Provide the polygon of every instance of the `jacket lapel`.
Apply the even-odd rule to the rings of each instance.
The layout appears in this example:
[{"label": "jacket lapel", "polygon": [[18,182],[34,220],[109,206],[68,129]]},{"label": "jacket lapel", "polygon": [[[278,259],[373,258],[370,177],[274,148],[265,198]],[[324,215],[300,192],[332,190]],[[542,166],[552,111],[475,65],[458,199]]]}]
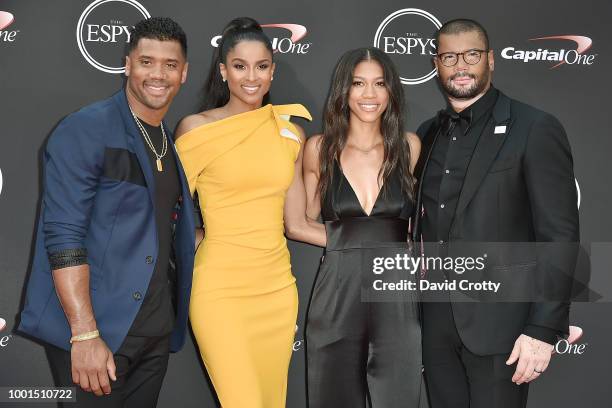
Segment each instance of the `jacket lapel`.
[{"label": "jacket lapel", "polygon": [[181,195],[185,197],[186,196],[190,196],[189,188],[184,171],[177,152],[174,142],[173,134],[168,129],[165,122],[163,122],[164,128],[166,130],[166,134],[168,139],[168,143],[175,160],[180,181],[181,185]]},{"label": "jacket lapel", "polygon": [[415,167],[414,174],[418,181],[416,195],[416,208],[411,228],[412,240],[416,242],[420,241],[420,226],[422,202],[422,189],[423,181],[431,154],[436,141],[441,131],[440,118],[440,113],[434,120],[433,120],[422,141],[421,155],[420,156]]},{"label": "jacket lapel", "polygon": [[414,172],[415,177],[419,180],[419,184],[421,184],[432,150],[439,133],[441,129],[439,114],[433,121],[422,140],[421,154],[417,163],[415,167]]},{"label": "jacket lapel", "polygon": [[[177,247],[185,251],[193,257],[193,249],[195,245],[195,232],[194,207],[187,180],[180,160],[173,141],[174,139],[171,131],[166,131],[171,152],[174,156],[181,187],[181,198],[179,198],[179,205],[176,235],[175,236]],[[185,268],[180,268],[179,273],[183,274],[182,278],[186,285],[191,283],[191,267],[187,266],[189,272],[185,272]],[[190,259],[178,257],[178,265],[189,265],[189,262],[185,263],[185,259]],[[165,122],[163,127],[167,129]]]},{"label": "jacket lapel", "polygon": [[465,178],[456,209],[455,215],[461,213],[468,205],[484,179],[504,142],[510,130],[511,124],[510,99],[500,92],[498,99],[493,109],[493,114],[491,119],[483,131],[479,139],[467,169]]},{"label": "jacket lapel", "polygon": [[118,105],[125,128],[127,132],[127,139],[129,147],[133,150],[137,157],[144,176],[146,181],[147,187],[151,201],[154,205],[155,201],[154,196],[155,185],[153,172],[142,136],[135,122],[128,105],[127,98],[125,94],[125,89],[116,94],[114,98]]}]

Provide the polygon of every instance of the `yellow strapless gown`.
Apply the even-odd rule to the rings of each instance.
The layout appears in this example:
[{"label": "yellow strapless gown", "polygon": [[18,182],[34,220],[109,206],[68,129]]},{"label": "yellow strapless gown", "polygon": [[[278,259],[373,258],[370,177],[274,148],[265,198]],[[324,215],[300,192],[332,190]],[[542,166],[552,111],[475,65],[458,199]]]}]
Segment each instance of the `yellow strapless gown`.
[{"label": "yellow strapless gown", "polygon": [[198,127],[180,137],[176,145],[192,194],[197,189],[204,222],[205,237],[196,254],[190,308],[190,320],[204,362],[223,408],[285,408],[288,370],[292,351],[298,303],[295,279],[291,271],[289,254],[284,236],[283,211],[286,193],[293,179],[294,167],[300,148],[298,130],[288,120],[291,115],[312,119],[303,105],[267,106]]}]

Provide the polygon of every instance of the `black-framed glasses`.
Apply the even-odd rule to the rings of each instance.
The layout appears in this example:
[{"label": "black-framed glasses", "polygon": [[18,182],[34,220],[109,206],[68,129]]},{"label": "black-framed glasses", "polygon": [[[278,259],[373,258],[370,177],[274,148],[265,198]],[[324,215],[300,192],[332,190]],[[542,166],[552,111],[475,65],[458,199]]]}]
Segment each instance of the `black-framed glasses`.
[{"label": "black-framed glasses", "polygon": [[473,65],[477,64],[481,61],[482,54],[488,52],[488,50],[476,49],[471,49],[460,53],[449,52],[438,54],[437,53],[437,57],[444,66],[449,67],[455,66],[458,62],[461,55],[466,64]]}]

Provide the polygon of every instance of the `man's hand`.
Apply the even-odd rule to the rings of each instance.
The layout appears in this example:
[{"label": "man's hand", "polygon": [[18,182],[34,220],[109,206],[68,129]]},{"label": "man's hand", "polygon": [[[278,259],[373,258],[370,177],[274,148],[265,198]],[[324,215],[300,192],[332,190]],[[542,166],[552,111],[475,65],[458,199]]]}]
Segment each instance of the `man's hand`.
[{"label": "man's hand", "polygon": [[81,387],[85,392],[93,392],[96,396],[100,396],[111,393],[111,387],[109,378],[116,382],[116,367],[114,361],[113,354],[102,339],[98,338],[73,343],[71,351],[71,365],[73,382]]},{"label": "man's hand", "polygon": [[[70,325],[72,336],[90,332],[96,330],[97,326],[91,303],[89,282],[90,278],[89,264],[80,264],[75,266],[71,266],[53,270],[53,279],[60,302]],[[89,392],[93,391],[95,395],[100,396],[111,393],[109,377],[116,382],[116,369],[112,353],[101,337],[93,339],[73,342],[71,350],[71,367],[73,382],[81,387],[84,391]]]},{"label": "man's hand", "polygon": [[513,364],[518,360],[516,370],[511,380],[518,385],[532,381],[538,378],[548,367],[553,349],[553,345],[547,343],[525,335],[521,334],[515,342],[514,347],[509,358],[506,362],[507,366]]}]

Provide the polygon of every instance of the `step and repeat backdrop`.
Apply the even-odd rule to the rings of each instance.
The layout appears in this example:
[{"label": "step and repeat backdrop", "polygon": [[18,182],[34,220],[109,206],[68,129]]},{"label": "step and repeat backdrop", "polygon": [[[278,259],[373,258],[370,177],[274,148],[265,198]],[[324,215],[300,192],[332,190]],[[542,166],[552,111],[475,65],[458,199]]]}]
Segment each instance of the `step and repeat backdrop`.
[{"label": "step and repeat backdrop", "polygon": [[[1,0],[0,5],[0,386],[53,386],[51,374],[42,346],[15,333],[28,275],[41,188],[39,159],[49,133],[65,115],[117,91],[123,84],[123,54],[130,28],[137,20],[151,16],[170,16],[181,24],[188,35],[190,68],[188,80],[175,100],[167,118],[172,127],[185,115],[196,112],[201,101],[201,88],[222,28],[233,17],[250,16],[259,21],[274,44],[277,67],[272,93],[273,103],[303,103],[313,113],[314,121],[301,123],[309,135],[320,131],[322,110],[334,65],[345,50],[374,45],[389,54],[398,67],[408,100],[406,116],[410,131],[445,105],[430,61],[435,52],[433,33],[445,21],[459,17],[475,18],[489,30],[495,60],[494,85],[507,94],[556,115],[565,126],[573,151],[581,221],[581,232],[584,252],[611,253],[612,210],[612,116],[609,111],[611,35],[612,2],[555,0],[490,2],[485,0],[467,2],[404,0],[359,1],[345,0],[312,0],[307,2],[290,0],[249,1],[149,0]],[[604,298],[596,302],[577,302],[572,306],[571,324],[581,328],[584,334],[575,344],[559,343],[549,369],[530,389],[529,407],[609,407],[612,396],[608,374],[612,360],[612,305]],[[172,356],[159,401],[159,407],[216,407],[214,397],[191,337],[183,351]],[[289,379],[288,408],[305,408],[304,317],[322,249],[290,242],[293,270],[299,283],[300,309]],[[612,266],[605,263],[592,271],[591,288],[596,292],[598,279],[606,280]]]}]

